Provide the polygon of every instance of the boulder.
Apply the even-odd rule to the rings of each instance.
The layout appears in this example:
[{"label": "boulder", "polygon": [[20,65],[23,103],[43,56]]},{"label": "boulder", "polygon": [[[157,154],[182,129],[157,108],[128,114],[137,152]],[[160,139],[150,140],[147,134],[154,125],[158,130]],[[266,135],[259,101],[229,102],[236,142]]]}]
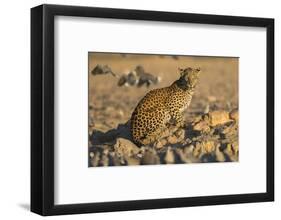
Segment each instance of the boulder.
[{"label": "boulder", "polygon": [[208,114],[209,122],[210,126],[214,126],[212,127],[219,125],[224,124],[233,120],[229,118],[229,113],[226,111],[212,111],[214,112],[209,112]]},{"label": "boulder", "polygon": [[116,143],[114,146],[114,149],[117,154],[122,156],[126,156],[130,157],[137,154],[140,150],[134,143],[129,140],[128,140],[124,138],[117,138]]}]

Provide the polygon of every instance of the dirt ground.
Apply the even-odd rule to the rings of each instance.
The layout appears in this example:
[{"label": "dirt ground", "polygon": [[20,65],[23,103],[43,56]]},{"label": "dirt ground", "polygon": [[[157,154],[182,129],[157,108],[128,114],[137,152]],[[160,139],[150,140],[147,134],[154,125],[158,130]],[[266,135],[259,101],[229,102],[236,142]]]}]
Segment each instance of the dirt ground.
[{"label": "dirt ground", "polygon": [[[130,163],[123,158],[123,162],[110,163],[110,159],[106,162],[102,162],[102,158],[115,158],[116,146],[119,142],[118,138],[124,138],[124,135],[118,135],[109,142],[106,135],[111,135],[123,126],[127,126],[132,113],[137,104],[144,95],[149,91],[153,89],[168,86],[178,79],[179,75],[178,68],[197,67],[201,68],[200,80],[190,105],[185,114],[185,119],[191,133],[196,120],[205,121],[203,116],[211,112],[231,113],[234,110],[238,110],[238,82],[239,58],[213,57],[185,56],[134,55],[122,54],[94,53],[89,53],[89,166],[124,165],[130,165]],[[156,85],[151,85],[148,89],[145,85],[140,88],[136,86],[125,86],[119,87],[117,84],[120,76],[134,70],[137,65],[141,65],[145,71],[154,75],[160,77],[161,81]],[[214,134],[204,132],[200,131],[200,135],[196,135],[206,142],[212,139],[224,127],[232,127],[234,123],[236,133],[232,134],[235,138],[234,142],[238,144],[238,118],[236,123],[229,121],[210,127]],[[169,142],[163,147],[161,147],[161,152],[157,148],[153,154],[158,155],[160,159],[157,163],[166,163],[161,161],[161,153],[166,157],[172,149],[175,155],[180,150],[184,150],[184,144],[175,146]],[[90,74],[94,67],[97,65],[108,65],[117,76],[116,78],[112,74],[96,75]],[[222,136],[220,136],[214,142],[214,153],[219,146],[221,153],[227,148],[228,144],[233,144],[233,140],[223,146]],[[173,160],[174,163],[195,162],[216,162],[220,160],[212,158],[202,160],[203,153],[200,159],[182,160]],[[221,160],[224,161],[238,161],[238,154],[236,148],[236,156]],[[191,143],[185,143],[185,145],[192,145],[196,148],[197,142],[195,140]],[[131,165],[144,164],[141,159]],[[191,135],[186,134],[185,141],[190,137],[192,141]],[[148,147],[144,151],[152,151]],[[127,139],[130,141],[129,133]],[[98,140],[104,138],[104,141]]]}]

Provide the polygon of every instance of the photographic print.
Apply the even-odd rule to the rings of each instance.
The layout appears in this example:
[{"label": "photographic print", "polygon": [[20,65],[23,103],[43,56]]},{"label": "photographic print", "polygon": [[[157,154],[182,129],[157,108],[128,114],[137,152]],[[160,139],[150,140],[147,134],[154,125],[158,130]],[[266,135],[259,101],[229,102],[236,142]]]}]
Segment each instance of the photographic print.
[{"label": "photographic print", "polygon": [[88,157],[89,167],[166,164],[229,162],[237,162],[239,157],[239,141],[238,81],[239,57],[231,57],[192,56],[172,55],[162,55],[88,52],[89,70],[88,74],[89,80],[89,153]]},{"label": "photographic print", "polygon": [[[44,4],[31,9],[31,211],[43,216],[182,207],[274,201],[274,19],[236,16],[121,9],[115,8],[82,7]],[[260,172],[252,172],[254,167]]]}]

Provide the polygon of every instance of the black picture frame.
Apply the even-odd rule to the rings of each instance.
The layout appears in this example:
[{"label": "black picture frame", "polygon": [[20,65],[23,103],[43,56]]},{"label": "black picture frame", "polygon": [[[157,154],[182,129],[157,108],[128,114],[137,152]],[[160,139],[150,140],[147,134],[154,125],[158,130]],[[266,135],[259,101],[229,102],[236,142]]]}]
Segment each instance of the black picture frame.
[{"label": "black picture frame", "polygon": [[[274,201],[274,19],[264,18],[243,17],[199,14],[152,11],[135,10],[104,8],[49,5],[41,5],[31,9],[31,211],[45,216],[50,215],[102,212],[132,210],[165,208],[212,205],[242,203]],[[267,111],[266,120],[267,130],[266,135],[267,139],[266,154],[266,193],[261,193],[196,197],[142,200],[80,204],[58,205],[54,205],[54,16],[71,16],[136,20],[157,21],[189,23],[200,24],[209,24],[251,27],[265,27],[267,35],[266,46],[266,61]]]}]

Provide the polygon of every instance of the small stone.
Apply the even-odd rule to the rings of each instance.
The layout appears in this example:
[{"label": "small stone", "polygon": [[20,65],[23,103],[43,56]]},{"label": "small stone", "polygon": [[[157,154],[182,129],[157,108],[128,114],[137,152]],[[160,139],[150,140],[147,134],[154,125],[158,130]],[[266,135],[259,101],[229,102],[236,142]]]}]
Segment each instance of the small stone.
[{"label": "small stone", "polygon": [[97,167],[99,163],[100,157],[100,152],[96,152],[94,155],[94,157],[90,160],[92,161],[90,161],[92,166],[95,167]]},{"label": "small stone", "polygon": [[210,131],[210,127],[209,127],[207,122],[205,121],[201,121],[197,123],[193,126],[193,130],[202,132],[206,132]]},{"label": "small stone", "polygon": [[126,157],[125,159],[128,165],[139,165],[140,163],[140,159],[135,157]]},{"label": "small stone", "polygon": [[198,142],[197,141],[195,147],[193,151],[193,156],[197,158],[198,157],[200,156],[201,150],[201,144]]},{"label": "small stone", "polygon": [[210,111],[210,107],[209,103],[208,103],[205,108],[204,111],[205,114],[209,112]]},{"label": "small stone", "polygon": [[230,143],[229,142],[226,146],[226,148],[224,150],[225,153],[230,157],[234,156],[233,155],[232,147]]},{"label": "small stone", "polygon": [[101,158],[100,163],[99,165],[102,166],[108,166],[109,164],[109,159],[108,155],[104,154],[103,154]]},{"label": "small stone", "polygon": [[191,163],[192,162],[188,157],[188,155],[184,153],[184,151],[180,148],[178,148],[175,150],[181,161],[185,163]]},{"label": "small stone", "polygon": [[164,139],[162,139],[156,143],[155,147],[156,149],[160,149],[164,147],[165,144],[167,144],[167,140],[163,138]]},{"label": "small stone", "polygon": [[[232,146],[232,144],[228,143],[226,147],[226,149],[224,149],[224,153],[227,155],[228,155],[228,156],[231,161],[238,161],[238,151],[237,151],[237,155],[235,152]],[[238,142],[237,144],[237,148],[238,150]]]},{"label": "small stone", "polygon": [[150,149],[148,146],[141,146],[140,149],[139,153],[136,155],[142,154],[140,155],[144,155],[147,150]]},{"label": "small stone", "polygon": [[154,151],[150,149],[151,150],[149,150],[145,152],[143,157],[141,161],[141,164],[146,165],[160,164],[160,160],[155,151]]},{"label": "small stone", "polygon": [[215,151],[216,156],[216,160],[220,162],[224,162],[225,161],[225,157],[223,153],[223,152],[220,151],[219,144],[216,148],[216,153]]},{"label": "small stone", "polygon": [[202,116],[202,120],[208,123],[209,123],[209,114],[205,114]]},{"label": "small stone", "polygon": [[232,121],[229,117],[229,113],[226,111],[212,111],[214,112],[209,112],[208,114],[209,118],[209,122],[211,126],[214,126],[227,123],[228,122]]},{"label": "small stone", "polygon": [[90,152],[89,156],[91,157],[89,158],[93,158],[95,154],[93,153],[95,152]]},{"label": "small stone", "polygon": [[223,134],[227,134],[231,132],[232,130],[232,126],[227,126],[223,128],[222,127],[221,132]]},{"label": "small stone", "polygon": [[175,161],[174,153],[173,152],[171,148],[172,147],[168,147],[166,154],[164,159],[167,164],[173,164]]},{"label": "small stone", "polygon": [[183,149],[184,154],[188,154],[186,155],[191,154],[192,154],[192,153],[194,149],[194,145],[191,145],[184,147],[184,151]]},{"label": "small stone", "polygon": [[184,140],[185,136],[185,131],[182,129],[177,130],[175,133],[176,138],[177,136],[178,142],[179,142]]},{"label": "small stone", "polygon": [[117,111],[119,117],[123,117],[124,116],[124,112],[122,110],[118,110],[120,111]]},{"label": "small stone", "polygon": [[112,163],[112,165],[116,166],[120,166],[121,164],[120,160],[116,154],[114,153],[116,152],[110,152],[109,155],[111,159]]},{"label": "small stone", "polygon": [[164,138],[160,140],[160,141],[163,146],[167,144],[167,140]]},{"label": "small stone", "polygon": [[97,131],[106,132],[108,130],[108,126],[103,123],[100,123],[96,121],[94,124],[95,128],[94,132]]},{"label": "small stone", "polygon": [[202,116],[200,115],[198,116],[196,116],[192,123],[194,124],[202,120]]},{"label": "small stone", "polygon": [[201,143],[201,147],[203,151],[203,152],[208,153],[210,153],[214,151],[215,149],[215,145],[213,141],[205,141]]},{"label": "small stone", "polygon": [[107,108],[106,106],[105,112],[110,113],[111,113],[115,112],[116,109],[112,106],[108,106]]},{"label": "small stone", "polygon": [[209,96],[207,97],[209,102],[216,102],[217,100],[218,99],[214,96]]},{"label": "small stone", "polygon": [[238,154],[239,150],[239,146],[238,141],[236,141],[232,143],[231,146],[233,151],[236,157]]},{"label": "small stone", "polygon": [[174,135],[172,135],[167,138],[168,143],[173,144],[175,144],[179,142],[177,137]]},{"label": "small stone", "polygon": [[238,109],[236,109],[232,110],[229,114],[229,117],[234,120],[237,121],[239,120],[239,114]]},{"label": "small stone", "polygon": [[106,155],[108,155],[109,151],[109,149],[107,148],[103,150],[103,154]]},{"label": "small stone", "polygon": [[142,158],[143,156],[143,154],[142,153],[138,153],[136,156],[139,158]]},{"label": "small stone", "polygon": [[119,158],[121,165],[126,165],[126,161],[125,161],[124,157],[121,157]]},{"label": "small stone", "polygon": [[161,138],[164,138],[169,136],[170,134],[170,130],[169,129],[165,129],[161,134]]},{"label": "small stone", "polygon": [[176,133],[179,129],[179,127],[174,125],[170,126],[169,127],[169,134],[172,135]]}]

